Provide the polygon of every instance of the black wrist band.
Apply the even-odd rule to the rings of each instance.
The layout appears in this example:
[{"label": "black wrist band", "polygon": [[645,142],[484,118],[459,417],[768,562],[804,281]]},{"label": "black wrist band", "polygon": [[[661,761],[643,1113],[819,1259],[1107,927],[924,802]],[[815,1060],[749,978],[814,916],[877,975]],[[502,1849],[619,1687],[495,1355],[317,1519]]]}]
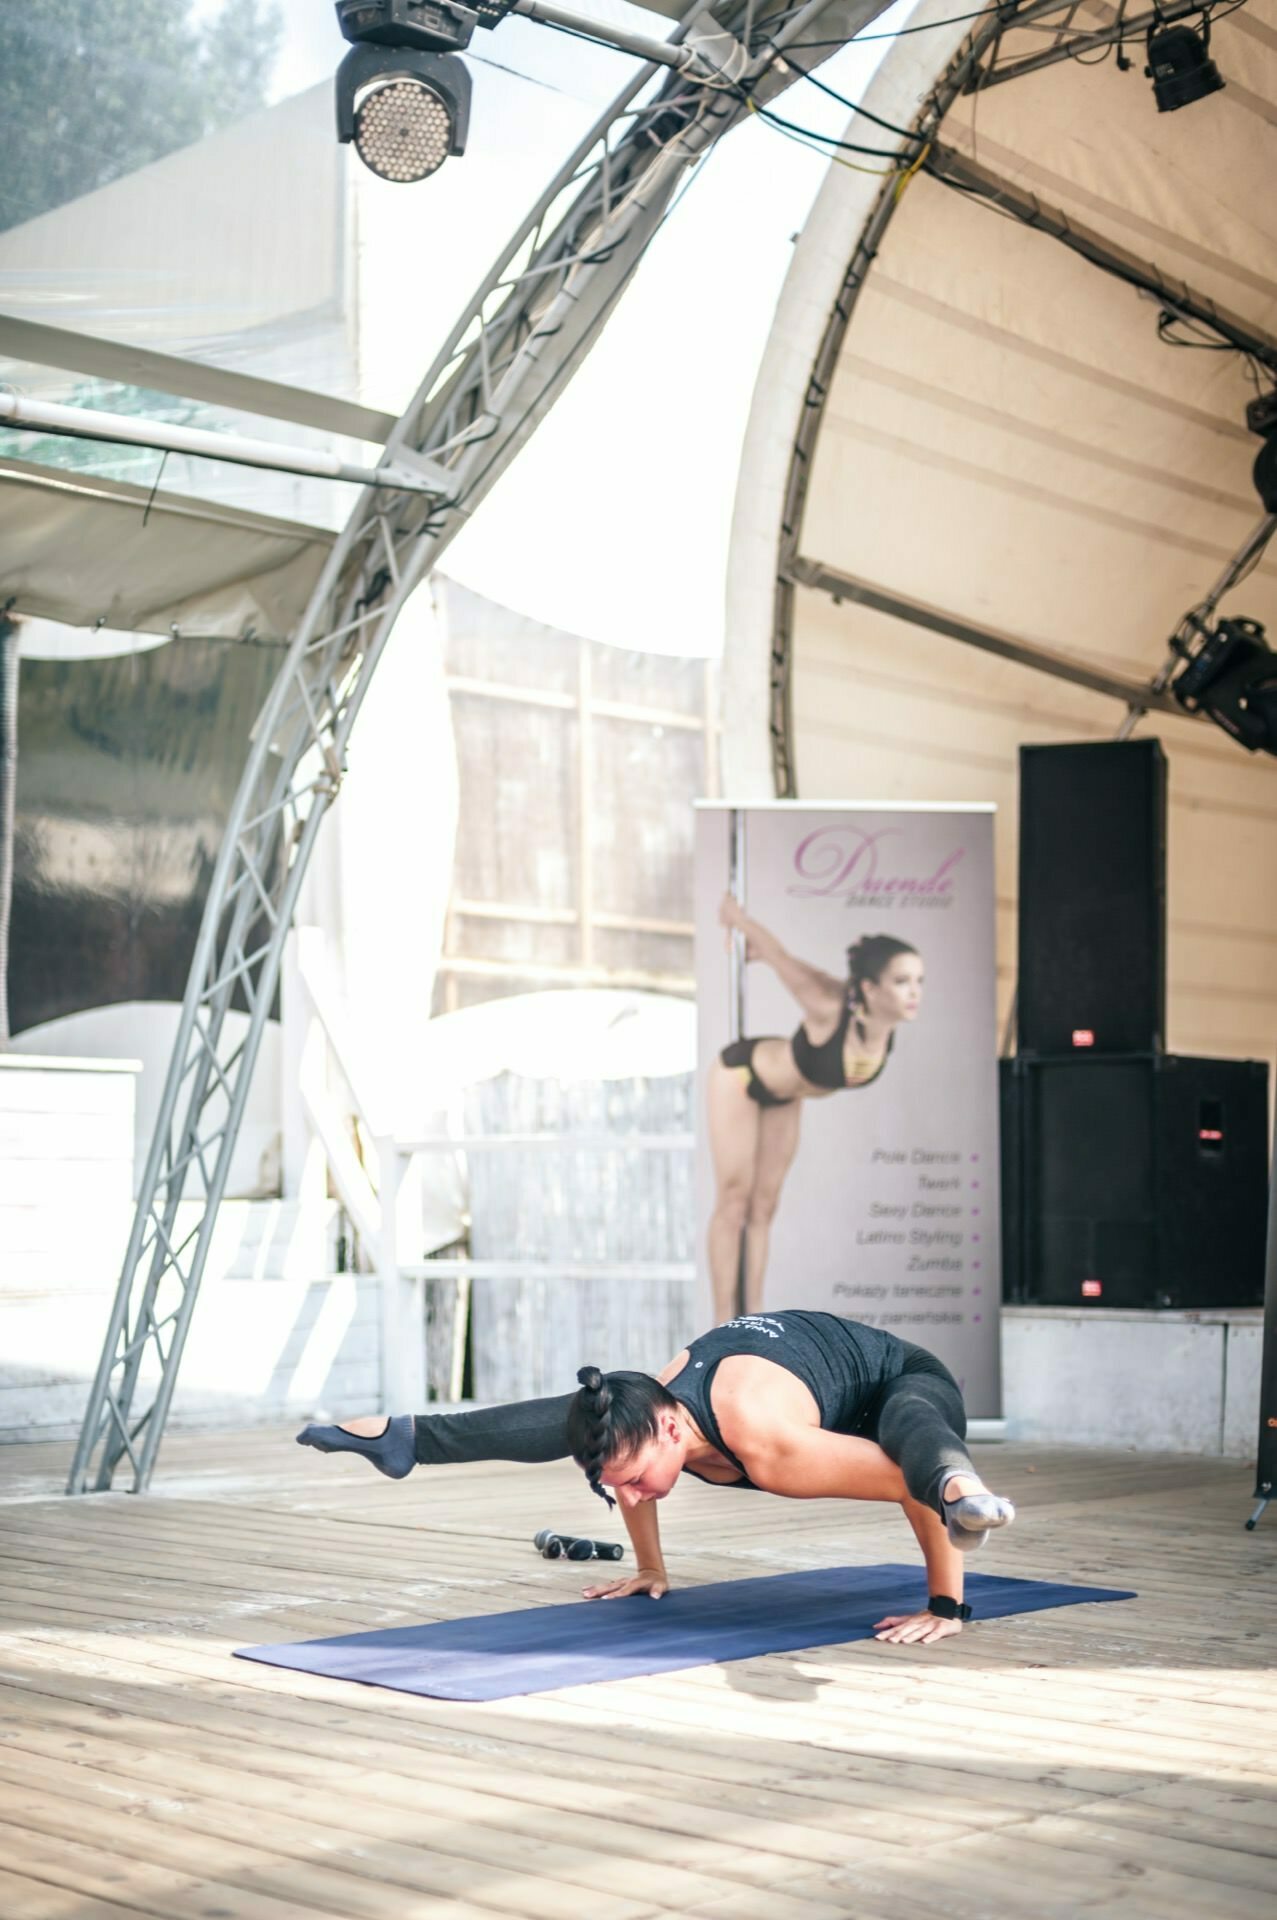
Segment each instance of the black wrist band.
[{"label": "black wrist band", "polygon": [[938,1617],[951,1620],[968,1621],[972,1616],[972,1609],[969,1604],[961,1603],[946,1595],[938,1596],[934,1595],[929,1597],[927,1610]]}]

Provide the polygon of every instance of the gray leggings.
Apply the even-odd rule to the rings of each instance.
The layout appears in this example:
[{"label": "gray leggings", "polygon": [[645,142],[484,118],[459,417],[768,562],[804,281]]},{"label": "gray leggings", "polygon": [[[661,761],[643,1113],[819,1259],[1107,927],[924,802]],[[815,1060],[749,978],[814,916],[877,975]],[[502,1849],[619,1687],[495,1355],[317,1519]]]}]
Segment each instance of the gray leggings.
[{"label": "gray leggings", "polygon": [[[857,1424],[856,1433],[875,1441],[901,1470],[911,1497],[941,1514],[940,1490],[951,1473],[976,1473],[964,1444],[966,1418],[959,1385],[942,1363],[922,1348],[909,1347],[903,1372],[879,1389],[864,1425]],[[566,1438],[567,1416],[576,1394],[563,1395],[455,1413],[414,1416],[414,1458],[418,1464],[436,1465],[495,1460],[534,1464],[571,1457]]]},{"label": "gray leggings", "polygon": [[966,1416],[961,1390],[947,1367],[925,1349],[908,1345],[903,1371],[880,1389],[865,1427],[857,1429],[878,1444],[892,1461],[900,1467],[911,1497],[943,1516],[940,1492],[951,1474],[965,1474],[978,1478],[965,1444]]},{"label": "gray leggings", "polygon": [[567,1414],[575,1398],[575,1393],[454,1413],[414,1416],[414,1457],[417,1464],[436,1465],[492,1460],[537,1463],[571,1457],[566,1437]]}]

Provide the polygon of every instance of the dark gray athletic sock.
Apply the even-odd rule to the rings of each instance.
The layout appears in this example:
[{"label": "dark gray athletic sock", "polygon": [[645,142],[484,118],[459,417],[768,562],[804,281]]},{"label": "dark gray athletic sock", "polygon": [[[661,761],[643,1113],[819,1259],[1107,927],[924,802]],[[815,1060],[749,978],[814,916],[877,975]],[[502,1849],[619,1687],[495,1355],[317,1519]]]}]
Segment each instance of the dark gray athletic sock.
[{"label": "dark gray athletic sock", "polygon": [[414,1463],[412,1415],[391,1416],[384,1432],[375,1438],[355,1435],[336,1425],[308,1424],[296,1437],[297,1443],[325,1452],[350,1452],[364,1457],[382,1473],[396,1479],[404,1477],[412,1470]]}]

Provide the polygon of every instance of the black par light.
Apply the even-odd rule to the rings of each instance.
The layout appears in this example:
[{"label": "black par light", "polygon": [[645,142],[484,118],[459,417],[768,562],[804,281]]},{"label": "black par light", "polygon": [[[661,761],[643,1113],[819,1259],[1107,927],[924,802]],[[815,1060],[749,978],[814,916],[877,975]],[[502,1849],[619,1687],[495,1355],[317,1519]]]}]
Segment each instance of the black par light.
[{"label": "black par light", "polygon": [[1264,751],[1277,756],[1277,656],[1268,644],[1263,626],[1252,620],[1240,617],[1220,620],[1214,629],[1198,625],[1199,646],[1190,653],[1187,643],[1176,645],[1185,657],[1185,664],[1171,683],[1171,691],[1186,711],[1203,713],[1235,738],[1249,751]]},{"label": "black par light", "polygon": [[448,157],[465,151],[471,99],[471,78],[456,51],[468,45],[479,16],[451,0],[337,0],[337,17],[343,35],[354,43],[338,69],[336,85],[338,139],[353,144],[366,166],[384,179],[407,184],[430,176]]},{"label": "black par light", "polygon": [[1150,28],[1147,44],[1148,63],[1144,72],[1152,81],[1158,112],[1167,112],[1176,110],[1223,89],[1225,83],[1209,53],[1210,28],[1207,16],[1202,34],[1185,25]]}]

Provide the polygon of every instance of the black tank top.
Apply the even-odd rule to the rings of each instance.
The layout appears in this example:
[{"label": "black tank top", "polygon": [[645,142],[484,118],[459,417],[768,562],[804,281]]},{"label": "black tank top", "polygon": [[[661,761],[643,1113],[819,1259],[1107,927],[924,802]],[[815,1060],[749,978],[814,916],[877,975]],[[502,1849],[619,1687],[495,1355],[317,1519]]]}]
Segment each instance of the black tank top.
[{"label": "black tank top", "polygon": [[[666,1387],[685,1408],[707,1440],[742,1472],[739,1482],[714,1483],[754,1488],[741,1462],[724,1443],[711,1401],[712,1382],[722,1359],[745,1354],[759,1356],[786,1368],[807,1386],[818,1404],[822,1429],[855,1434],[869,1419],[879,1389],[902,1372],[909,1347],[895,1335],[831,1313],[784,1309],[773,1314],[743,1316],[714,1329],[690,1343],[686,1366]],[[705,1480],[690,1467],[683,1471]]]},{"label": "black tank top", "polygon": [[[853,1016],[852,1004],[848,1000],[836,1030],[826,1041],[817,1045],[812,1042],[804,1025],[800,1025],[791,1038],[791,1046],[795,1065],[804,1078],[814,1085],[830,1091],[841,1090],[847,1088],[844,1059],[844,1046]],[[875,1072],[866,1079],[854,1083],[857,1088],[869,1085],[881,1075],[894,1043],[894,1030],[889,1036],[882,1060]]]}]

